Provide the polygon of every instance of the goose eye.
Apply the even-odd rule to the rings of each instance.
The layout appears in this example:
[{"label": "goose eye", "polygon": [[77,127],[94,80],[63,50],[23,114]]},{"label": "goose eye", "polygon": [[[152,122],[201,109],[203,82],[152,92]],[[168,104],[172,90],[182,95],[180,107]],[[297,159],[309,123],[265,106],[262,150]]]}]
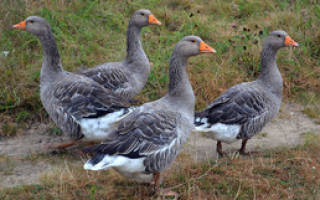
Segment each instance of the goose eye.
[{"label": "goose eye", "polygon": [[276,35],[280,38],[281,38],[281,35],[280,34]]},{"label": "goose eye", "polygon": [[35,22],[32,20],[29,21],[31,24]]},{"label": "goose eye", "polygon": [[143,16],[146,14],[142,13],[140,14]]},{"label": "goose eye", "polygon": [[191,40],[192,44],[193,43],[197,42],[195,40]]}]

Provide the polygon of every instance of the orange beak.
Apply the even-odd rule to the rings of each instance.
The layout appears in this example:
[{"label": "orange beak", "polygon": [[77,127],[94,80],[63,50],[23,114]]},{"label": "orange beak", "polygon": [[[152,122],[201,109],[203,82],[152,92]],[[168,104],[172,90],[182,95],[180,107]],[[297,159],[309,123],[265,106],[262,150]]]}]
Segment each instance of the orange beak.
[{"label": "orange beak", "polygon": [[293,40],[290,36],[286,36],[285,39],[285,45],[288,46],[292,46],[297,47],[300,45],[298,43]]},{"label": "orange beak", "polygon": [[156,18],[154,15],[150,14],[148,20],[149,24],[161,25],[161,22],[157,19]]},{"label": "orange beak", "polygon": [[216,50],[211,47],[204,42],[202,40],[200,43],[200,52],[203,53],[216,53]]},{"label": "orange beak", "polygon": [[17,24],[13,25],[13,28],[18,29],[25,30],[26,28],[26,21],[23,21]]}]

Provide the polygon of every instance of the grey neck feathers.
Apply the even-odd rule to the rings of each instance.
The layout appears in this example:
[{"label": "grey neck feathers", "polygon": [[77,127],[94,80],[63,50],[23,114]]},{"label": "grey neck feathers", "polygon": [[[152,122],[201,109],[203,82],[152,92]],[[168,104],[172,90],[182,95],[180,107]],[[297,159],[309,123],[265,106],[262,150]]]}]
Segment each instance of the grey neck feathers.
[{"label": "grey neck feathers", "polygon": [[128,26],[127,35],[127,55],[125,59],[125,61],[129,64],[141,60],[142,58],[145,62],[146,59],[147,61],[148,62],[147,58],[143,50],[142,45],[140,39],[141,28],[135,25],[130,21]]},{"label": "grey neck feathers", "polygon": [[173,103],[177,104],[179,108],[184,108],[192,113],[194,112],[195,98],[188,76],[186,69],[187,65],[187,58],[181,56],[174,51],[172,55],[170,60],[169,75],[169,80],[170,78],[169,85],[168,98],[174,101]]},{"label": "grey neck feathers", "polygon": [[50,79],[54,78],[58,73],[63,71],[63,69],[60,61],[60,57],[57,46],[56,41],[51,31],[50,29],[47,33],[40,36],[39,37],[43,50],[43,60],[41,72],[41,79],[49,80]]},{"label": "grey neck feathers", "polygon": [[278,49],[274,49],[266,44],[263,48],[261,55],[261,72],[258,78],[259,82],[260,81],[269,89],[276,95],[281,98],[282,97],[282,93],[283,83],[281,75],[276,63],[276,54]]}]

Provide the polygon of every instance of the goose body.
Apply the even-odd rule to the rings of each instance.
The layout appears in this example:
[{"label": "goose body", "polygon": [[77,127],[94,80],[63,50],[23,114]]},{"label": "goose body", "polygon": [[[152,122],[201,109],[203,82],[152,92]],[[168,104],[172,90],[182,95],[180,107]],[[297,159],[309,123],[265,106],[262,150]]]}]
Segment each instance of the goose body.
[{"label": "goose body", "polygon": [[241,153],[245,154],[246,141],[262,130],[263,127],[278,113],[282,99],[282,78],[276,63],[276,51],[282,47],[291,45],[296,46],[298,45],[290,38],[286,32],[282,31],[274,31],[266,38],[261,55],[261,73],[257,80],[250,82],[241,83],[232,87],[225,92],[211,103],[207,108],[200,112],[196,113],[195,118],[195,130],[202,133],[208,137],[218,141],[217,146],[217,150],[220,155],[223,155],[221,142],[229,143],[229,144],[241,139],[243,140],[240,152]]},{"label": "goose body", "polygon": [[24,21],[14,26],[14,28],[26,30],[40,39],[43,49],[43,60],[40,79],[40,95],[41,101],[45,109],[48,113],[50,117],[63,132],[75,140],[82,138],[91,141],[99,141],[105,139],[108,135],[109,131],[112,131],[114,125],[132,110],[128,106],[128,102],[124,100],[119,96],[115,94],[110,90],[105,88],[86,76],[81,75],[68,72],[63,69],[61,64],[60,57],[54,36],[48,23],[42,17],[31,16]]},{"label": "goose body", "polygon": [[280,108],[281,98],[268,92],[268,89],[257,81],[242,83],[231,88],[224,93],[219,97],[204,111],[196,114],[195,125],[196,123],[196,130],[202,132],[206,132],[208,137],[230,144],[240,139],[246,138],[250,138],[257,133],[261,131],[265,124],[271,120],[276,115]]},{"label": "goose body", "polygon": [[170,76],[169,89],[168,93],[163,97],[153,102],[146,103],[137,108],[121,121],[118,127],[110,136],[111,136],[101,144],[87,150],[96,154],[94,157],[85,163],[84,168],[88,170],[99,170],[113,168],[120,172],[124,176],[139,182],[149,182],[154,179],[156,184],[159,185],[157,175],[168,168],[172,163],[181,150],[194,126],[193,124],[194,118],[194,108],[195,98],[186,72],[187,58],[207,51],[214,52],[214,50],[203,42],[199,37],[193,36],[187,36],[180,41],[176,46],[172,54],[170,61],[169,76]]},{"label": "goose body", "polygon": [[149,61],[143,49],[140,39],[140,35],[142,28],[149,25],[154,24],[160,25],[161,24],[152,14],[149,10],[142,10],[142,9],[135,12],[132,16],[129,22],[127,33],[127,56],[123,61],[119,62],[108,62],[87,70],[82,73],[84,75],[92,79],[106,88],[111,90],[118,95],[122,97],[127,99],[131,99],[139,93],[143,88],[148,78],[150,71],[150,66]]},{"label": "goose body", "polygon": [[88,170],[99,170],[113,168],[117,170],[122,175],[138,182],[150,182],[153,178],[153,172],[161,172],[169,167],[180,151],[193,127],[192,120],[192,115],[186,117],[176,112],[171,111],[173,108],[158,101],[150,104],[146,104],[138,108],[122,120],[117,130],[110,135],[109,140],[106,140],[100,145],[93,150],[99,153],[94,159],[89,161],[85,164],[84,168]]}]

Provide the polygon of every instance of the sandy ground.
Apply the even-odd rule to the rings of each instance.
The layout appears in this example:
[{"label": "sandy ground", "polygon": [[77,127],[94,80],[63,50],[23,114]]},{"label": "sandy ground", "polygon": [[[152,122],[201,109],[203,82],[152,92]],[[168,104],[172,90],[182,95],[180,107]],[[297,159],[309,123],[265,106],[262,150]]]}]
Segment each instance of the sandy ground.
[{"label": "sandy ground", "polygon": [[[39,182],[39,178],[43,174],[48,172],[57,167],[59,164],[46,161],[46,158],[50,159],[50,155],[52,151],[47,148],[50,144],[58,144],[69,139],[59,136],[53,136],[46,133],[47,125],[41,124],[36,127],[27,130],[21,135],[11,138],[0,140],[0,188],[9,187],[26,184],[34,184]],[[300,112],[302,107],[294,104],[286,104],[282,106],[281,111],[276,118],[263,129],[261,133],[252,138],[247,145],[247,151],[262,151],[282,147],[293,147],[304,143],[304,133],[320,134],[320,125]],[[198,133],[192,133],[188,143],[185,147],[184,151],[190,154],[197,162],[209,158],[216,158],[216,141],[204,137]],[[224,151],[231,155],[241,146],[241,140],[230,145],[223,144]],[[29,159],[27,158],[41,154],[41,159]]]}]

